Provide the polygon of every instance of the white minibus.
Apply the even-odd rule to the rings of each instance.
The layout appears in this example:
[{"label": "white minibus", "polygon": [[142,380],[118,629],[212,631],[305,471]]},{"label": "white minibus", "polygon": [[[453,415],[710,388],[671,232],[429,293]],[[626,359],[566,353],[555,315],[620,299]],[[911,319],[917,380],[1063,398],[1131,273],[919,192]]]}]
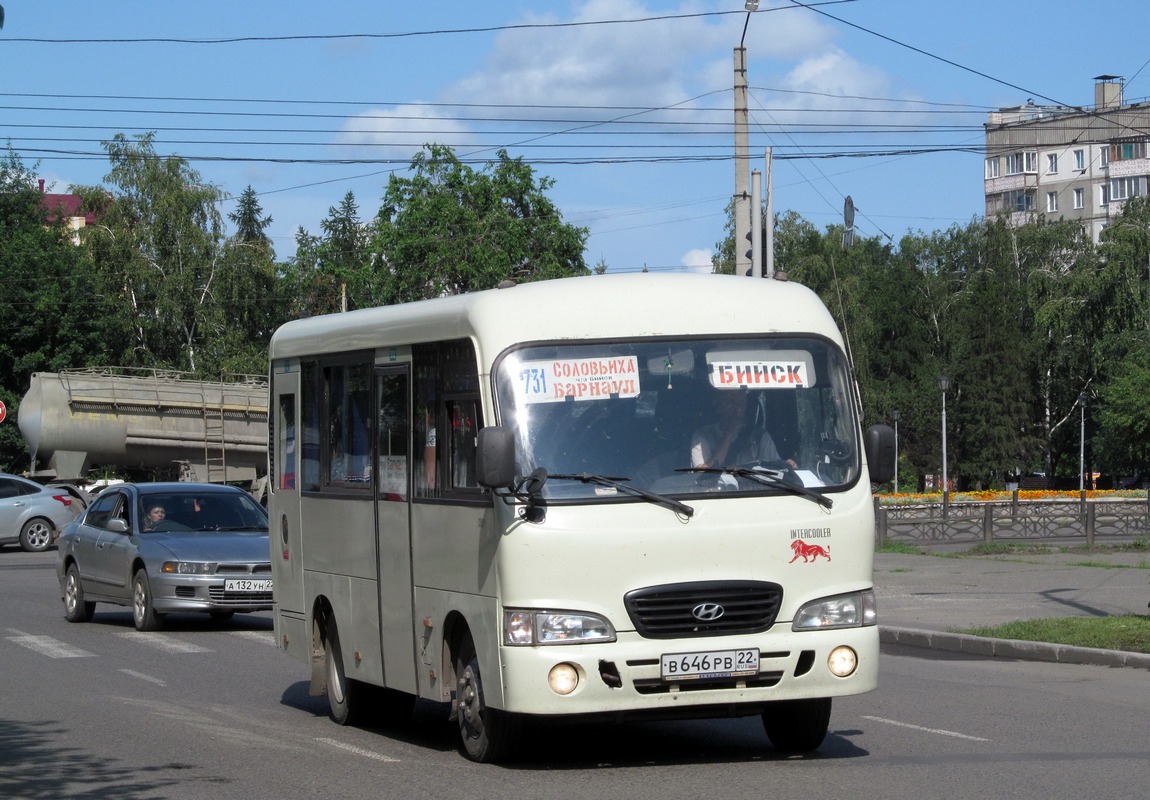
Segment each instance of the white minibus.
[{"label": "white minibus", "polygon": [[875,528],[871,485],[893,473],[893,431],[881,424],[862,434],[856,385],[835,322],[813,291],[783,280],[711,275],[641,273],[559,279],[288,322],[271,339],[270,502],[276,645],[310,667],[312,694],[328,696],[331,718],[344,725],[370,715],[409,715],[416,697],[449,705],[465,757],[494,762],[511,752],[527,718],[614,719],[761,715],[767,738],[781,752],[817,749],[828,731],[832,699],[876,688],[879,647],[872,573]]}]

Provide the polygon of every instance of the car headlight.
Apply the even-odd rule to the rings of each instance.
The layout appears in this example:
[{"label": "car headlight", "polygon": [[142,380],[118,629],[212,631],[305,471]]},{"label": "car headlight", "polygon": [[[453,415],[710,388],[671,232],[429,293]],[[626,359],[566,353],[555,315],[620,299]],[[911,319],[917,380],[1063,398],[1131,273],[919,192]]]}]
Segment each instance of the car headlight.
[{"label": "car headlight", "polygon": [[795,631],[869,626],[877,624],[877,611],[875,595],[873,589],[852,593],[821,599],[804,605],[795,616],[792,627]]},{"label": "car headlight", "polygon": [[191,562],[169,561],[162,564],[161,571],[166,574],[181,574],[185,575],[198,574],[213,574],[216,572],[217,564],[213,562]]},{"label": "car headlight", "polygon": [[564,612],[522,609],[510,609],[504,611],[504,644],[516,646],[574,644],[615,641],[616,635],[612,625],[605,619],[596,615],[574,612]]}]

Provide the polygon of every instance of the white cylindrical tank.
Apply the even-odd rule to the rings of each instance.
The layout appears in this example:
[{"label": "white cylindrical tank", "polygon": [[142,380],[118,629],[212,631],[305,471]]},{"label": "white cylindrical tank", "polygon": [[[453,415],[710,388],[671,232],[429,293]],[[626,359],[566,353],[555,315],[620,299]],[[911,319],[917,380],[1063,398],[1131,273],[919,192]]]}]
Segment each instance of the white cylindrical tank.
[{"label": "white cylindrical tank", "polygon": [[267,470],[268,383],[261,376],[234,381],[204,381],[190,379],[183,373],[97,369],[32,374],[30,387],[18,410],[18,426],[33,456],[33,474],[63,480],[83,477],[93,465],[178,469],[182,479],[213,481],[249,481]]}]

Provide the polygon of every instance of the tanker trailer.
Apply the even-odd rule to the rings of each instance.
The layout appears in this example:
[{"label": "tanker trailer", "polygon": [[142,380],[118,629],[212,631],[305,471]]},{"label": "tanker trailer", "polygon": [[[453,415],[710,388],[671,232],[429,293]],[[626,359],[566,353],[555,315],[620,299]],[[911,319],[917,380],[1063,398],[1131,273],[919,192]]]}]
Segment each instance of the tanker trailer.
[{"label": "tanker trailer", "polygon": [[267,472],[268,387],[264,376],[237,376],[237,380],[205,381],[192,378],[188,373],[124,368],[97,368],[32,374],[29,390],[18,407],[18,427],[32,454],[32,475],[41,479],[74,480],[85,477],[90,468],[114,466],[172,470],[177,479],[216,482],[253,481]]}]

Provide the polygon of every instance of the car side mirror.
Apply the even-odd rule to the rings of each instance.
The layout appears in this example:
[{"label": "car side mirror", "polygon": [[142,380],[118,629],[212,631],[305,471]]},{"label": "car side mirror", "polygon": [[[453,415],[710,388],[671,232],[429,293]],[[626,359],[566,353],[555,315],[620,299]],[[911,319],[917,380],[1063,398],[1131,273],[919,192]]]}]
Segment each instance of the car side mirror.
[{"label": "car side mirror", "polygon": [[114,518],[107,521],[106,529],[112,532],[125,534],[129,532],[128,522],[122,518]]},{"label": "car side mirror", "polygon": [[864,444],[871,483],[884,483],[894,478],[896,461],[895,442],[895,436],[893,428],[884,424],[876,424],[867,429],[864,438]]},{"label": "car side mirror", "polygon": [[476,465],[477,481],[479,485],[488,488],[502,488],[511,486],[515,479],[515,449],[514,434],[510,429],[499,426],[489,426],[479,430],[477,440]]}]

